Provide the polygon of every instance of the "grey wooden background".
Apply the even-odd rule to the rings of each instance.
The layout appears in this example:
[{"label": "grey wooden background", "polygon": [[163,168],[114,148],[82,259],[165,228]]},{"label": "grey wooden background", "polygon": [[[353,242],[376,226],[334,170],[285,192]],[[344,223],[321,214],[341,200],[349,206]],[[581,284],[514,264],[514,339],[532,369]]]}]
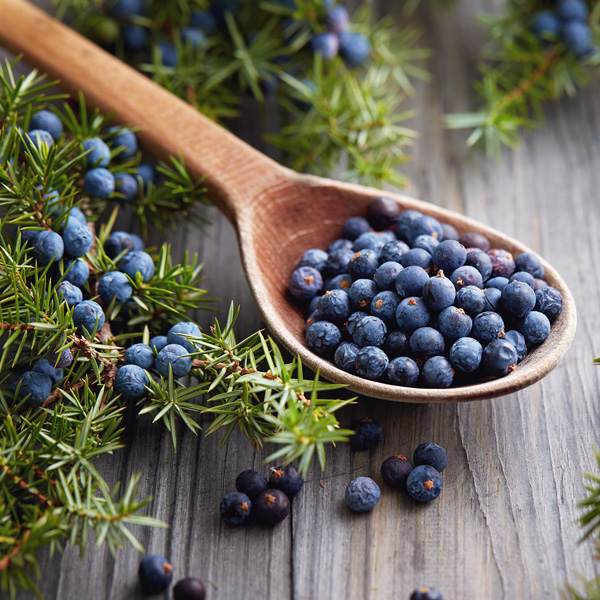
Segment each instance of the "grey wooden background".
[{"label": "grey wooden background", "polygon": [[[526,391],[487,402],[440,406],[401,405],[365,398],[341,416],[346,426],[354,416],[369,415],[386,423],[386,442],[373,453],[352,453],[345,445],[329,453],[325,472],[313,468],[288,520],[272,531],[255,528],[233,529],[222,525],[217,512],[221,496],[232,489],[237,472],[252,467],[264,470],[262,454],[254,454],[240,435],[220,452],[218,436],[205,438],[183,433],[180,451],[174,453],[167,433],[130,411],[124,440],[126,448],[101,465],[104,474],[111,483],[142,471],[142,493],[155,497],[147,511],[171,524],[169,529],[135,531],[149,551],[164,553],[175,564],[175,577],[197,576],[207,583],[210,599],[404,599],[419,584],[438,586],[446,600],[481,599],[557,598],[566,581],[598,573],[591,544],[578,545],[577,503],[584,495],[582,472],[594,468],[593,449],[600,423],[598,370],[589,361],[600,352],[600,270],[596,262],[600,252],[600,204],[598,200],[600,152],[600,109],[597,84],[575,98],[547,106],[547,127],[528,134],[524,146],[506,154],[501,164],[478,158],[466,160],[464,133],[444,131],[441,116],[446,112],[466,110],[475,106],[470,84],[483,35],[474,22],[475,10],[497,8],[491,0],[462,0],[452,11],[418,17],[426,32],[423,43],[435,50],[432,84],[421,85],[411,103],[418,110],[413,125],[422,134],[408,169],[411,194],[476,218],[522,240],[540,252],[563,273],[578,302],[579,328],[572,349],[552,374]],[[369,475],[381,483],[378,467],[387,456],[411,451],[426,439],[444,444],[449,456],[442,496],[429,506],[419,507],[382,485],[382,500],[370,515],[352,515],[343,505],[343,489],[352,476]],[[120,600],[139,597],[136,575],[140,555],[126,546],[114,561],[107,551],[90,548],[81,562],[76,551],[42,559],[42,590],[47,598],[84,598]],[[244,279],[232,227],[212,208],[210,237],[179,231],[169,237],[177,254],[185,249],[199,251],[205,264],[206,283],[213,295],[222,299],[221,316],[231,300],[244,307],[238,329],[241,336],[261,326],[259,315]],[[379,7],[403,19],[393,0],[380,0]],[[200,314],[197,319],[206,327],[211,316]],[[252,138],[254,127],[240,133]]]}]

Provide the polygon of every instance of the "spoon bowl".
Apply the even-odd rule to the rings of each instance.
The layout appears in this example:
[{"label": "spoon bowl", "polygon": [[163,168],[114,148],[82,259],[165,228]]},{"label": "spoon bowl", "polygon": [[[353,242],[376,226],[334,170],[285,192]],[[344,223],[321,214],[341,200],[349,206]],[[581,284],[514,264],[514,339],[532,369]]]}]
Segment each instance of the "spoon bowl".
[{"label": "spoon bowl", "polygon": [[[196,177],[206,176],[205,183],[212,200],[232,222],[237,232],[245,273],[263,318],[276,338],[305,364],[332,382],[345,384],[353,391],[369,396],[403,402],[451,402],[486,399],[511,393],[534,383],[554,368],[571,344],[576,329],[576,312],[572,294],[556,270],[542,259],[548,283],[563,294],[563,312],[553,324],[550,336],[520,363],[515,371],[504,377],[471,385],[446,389],[410,388],[369,381],[346,373],[310,351],[305,342],[305,317],[287,292],[289,277],[307,248],[324,248],[339,235],[344,221],[351,216],[364,215],[371,199],[382,193],[378,190],[295,173],[266,157],[202,115],[198,111],[24,0],[2,0],[4,10],[0,24],[0,42],[59,79],[72,92],[82,92],[89,104],[114,115],[114,121],[142,128],[137,135],[145,146],[159,158],[166,160],[171,156],[182,156],[189,172]],[[516,240],[464,216],[403,195],[386,193],[406,209],[416,209],[453,225],[461,234],[472,231],[484,234],[494,247],[504,248],[516,255],[531,250]]]}]

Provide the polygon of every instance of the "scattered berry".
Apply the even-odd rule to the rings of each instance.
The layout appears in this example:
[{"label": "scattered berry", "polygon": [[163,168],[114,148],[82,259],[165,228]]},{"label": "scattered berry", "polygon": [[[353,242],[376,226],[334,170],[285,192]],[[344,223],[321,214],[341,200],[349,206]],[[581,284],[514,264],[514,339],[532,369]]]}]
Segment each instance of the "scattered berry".
[{"label": "scattered berry", "polygon": [[381,475],[386,484],[392,488],[398,490],[406,490],[406,485],[409,474],[413,470],[413,466],[406,456],[402,455],[397,455],[389,458],[384,461],[381,466]]},{"label": "scattered berry", "polygon": [[353,449],[362,451],[365,450],[373,450],[383,442],[384,436],[383,428],[380,423],[368,417],[364,417],[351,425],[354,433],[350,438],[350,444]]},{"label": "scattered berry", "polygon": [[379,487],[375,481],[367,477],[359,477],[352,480],[348,485],[345,492],[345,502],[349,509],[355,512],[368,512],[372,510],[379,501],[381,492]]},{"label": "scattered berry", "polygon": [[254,504],[254,515],[258,522],[265,526],[273,526],[284,520],[290,514],[290,501],[287,495],[279,489],[267,489],[258,496]]},{"label": "scattered berry", "polygon": [[295,466],[289,465],[284,467],[280,466],[275,469],[270,475],[268,483],[269,488],[280,490],[286,494],[290,500],[298,494],[302,487],[305,479],[299,474]]},{"label": "scattered berry", "polygon": [[157,554],[151,554],[144,557],[139,565],[138,575],[144,594],[151,595],[158,594],[166,590],[169,586],[172,580],[172,574],[173,568],[166,558]]},{"label": "scattered berry", "polygon": [[415,466],[428,465],[433,467],[440,473],[444,470],[447,465],[447,455],[445,449],[436,443],[432,442],[427,442],[419,445],[415,450],[413,456],[413,461]]},{"label": "scattered berry", "polygon": [[180,581],[173,587],[173,600],[205,600],[206,596],[206,589],[202,581],[194,578],[186,578]]},{"label": "scattered berry", "polygon": [[246,494],[238,492],[230,492],[224,496],[220,504],[220,514],[227,524],[234,526],[242,525],[247,521],[250,516],[252,507],[252,503],[250,499]]},{"label": "scattered berry", "polygon": [[250,498],[252,500],[268,488],[267,481],[263,475],[257,471],[248,469],[239,474],[236,479],[236,489]]},{"label": "scattered berry", "polygon": [[435,468],[428,465],[421,465],[414,468],[409,475],[407,481],[407,490],[410,496],[416,501],[422,503],[427,503],[435,499],[441,494],[443,487],[442,479],[440,474]]}]

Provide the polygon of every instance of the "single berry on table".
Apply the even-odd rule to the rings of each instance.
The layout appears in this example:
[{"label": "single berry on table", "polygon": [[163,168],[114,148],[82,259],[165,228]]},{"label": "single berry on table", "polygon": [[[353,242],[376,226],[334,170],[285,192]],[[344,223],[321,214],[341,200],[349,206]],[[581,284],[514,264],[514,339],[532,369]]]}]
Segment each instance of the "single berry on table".
[{"label": "single berry on table", "polygon": [[363,418],[354,422],[351,427],[355,431],[349,440],[350,444],[353,449],[362,451],[373,450],[383,442],[384,436],[384,432],[380,423],[368,417]]},{"label": "single berry on table", "polygon": [[421,465],[415,467],[408,476],[407,483],[407,490],[410,496],[416,501],[422,503],[427,503],[435,499],[441,494],[443,487],[442,479],[440,474],[435,468],[428,465]]},{"label": "single berry on table", "polygon": [[273,470],[269,478],[268,485],[270,489],[278,489],[285,493],[290,500],[298,494],[302,487],[305,479],[299,474],[296,467],[292,465],[284,466],[279,466],[274,470]]},{"label": "single berry on table", "polygon": [[441,593],[436,589],[432,587],[427,586],[423,586],[419,588],[414,590],[411,595],[409,600],[443,600]]},{"label": "single berry on table", "polygon": [[440,473],[444,470],[447,465],[447,454],[444,448],[438,444],[433,442],[426,442],[419,445],[415,450],[413,456],[413,461],[415,466],[426,465],[432,466]]},{"label": "single berry on table", "polygon": [[206,596],[206,589],[202,581],[195,578],[186,578],[177,582],[173,589],[173,600],[205,600]]},{"label": "single berry on table", "polygon": [[144,557],[139,565],[138,575],[144,594],[152,595],[161,593],[168,588],[172,580],[173,567],[164,556],[157,554],[151,554]]},{"label": "single berry on table", "polygon": [[229,525],[236,526],[244,524],[250,516],[252,508],[252,503],[250,499],[246,494],[238,492],[230,492],[224,496],[220,504],[220,513],[224,521]]},{"label": "single berry on table", "polygon": [[350,481],[345,492],[345,501],[348,508],[354,512],[368,512],[372,510],[380,500],[380,489],[376,482],[370,478],[366,477],[358,477]]},{"label": "single berry on table", "polygon": [[236,479],[236,487],[237,491],[247,496],[252,500],[268,488],[267,479],[260,473],[254,470],[249,469],[241,472]]},{"label": "single berry on table", "polygon": [[271,527],[283,521],[290,514],[290,501],[287,495],[279,489],[267,489],[257,497],[253,507],[254,512],[254,516],[260,524]]},{"label": "single berry on table", "polygon": [[400,490],[406,490],[406,484],[409,474],[413,470],[413,466],[406,456],[400,454],[395,456],[390,457],[383,462],[381,466],[381,475],[386,484],[393,489]]}]

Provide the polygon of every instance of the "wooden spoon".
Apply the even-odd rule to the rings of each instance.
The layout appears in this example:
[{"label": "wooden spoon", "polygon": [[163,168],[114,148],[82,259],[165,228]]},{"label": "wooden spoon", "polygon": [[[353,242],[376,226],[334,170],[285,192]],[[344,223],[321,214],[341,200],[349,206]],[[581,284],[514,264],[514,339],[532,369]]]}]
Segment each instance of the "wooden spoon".
[{"label": "wooden spoon", "polygon": [[[364,215],[369,201],[382,193],[377,190],[296,173],[279,165],[205,117],[192,107],[24,0],[0,0],[0,41],[38,67],[56,77],[72,92],[82,92],[90,104],[105,112],[114,112],[116,121],[142,128],[138,135],[145,147],[163,160],[180,155],[194,177],[207,176],[206,182],[211,198],[236,227],[245,272],[262,316],[275,336],[307,365],[332,381],[347,384],[351,390],[369,396],[404,402],[448,402],[486,399],[511,393],[534,383],[553,369],[571,344],[576,329],[576,312],[573,297],[563,280],[552,266],[543,260],[547,282],[562,292],[564,303],[563,312],[553,325],[550,336],[506,377],[472,385],[441,390],[400,387],[367,380],[347,374],[308,350],[305,340],[305,317],[286,293],[289,278],[304,250],[315,247],[324,248],[340,234],[342,224],[349,216]],[[519,242],[491,228],[458,214],[400,194],[385,194],[391,196],[405,209],[412,208],[454,225],[460,233],[474,231],[484,234],[494,247],[504,248],[516,255],[530,250]]]}]

